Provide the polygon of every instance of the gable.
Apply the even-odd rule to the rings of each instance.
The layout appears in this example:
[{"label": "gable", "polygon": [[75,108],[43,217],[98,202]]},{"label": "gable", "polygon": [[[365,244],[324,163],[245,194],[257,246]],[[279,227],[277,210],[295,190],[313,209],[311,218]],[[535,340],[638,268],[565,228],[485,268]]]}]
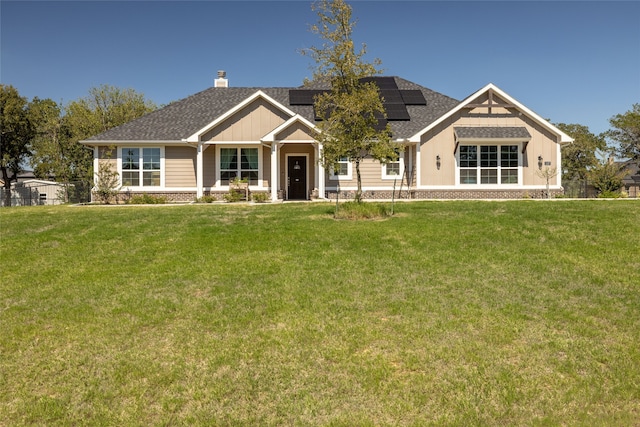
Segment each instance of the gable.
[{"label": "gable", "polygon": [[261,137],[268,133],[286,121],[289,117],[289,115],[262,97],[258,97],[202,135],[201,141],[259,141]]},{"label": "gable", "polygon": [[[519,121],[525,121],[547,135],[551,136],[554,141],[559,144],[572,142],[573,139],[556,127],[508,95],[493,84],[489,84],[470,96],[431,124],[410,138],[410,142],[421,142],[425,136],[431,133],[436,129],[461,117],[472,117],[478,119],[487,119],[491,122],[495,122],[495,119],[504,119],[500,125],[508,126],[513,123],[512,119]],[[493,125],[495,123],[487,123]]]},{"label": "gable", "polygon": [[279,141],[314,141],[314,137],[308,126],[298,121],[287,127],[283,130],[275,134],[275,139]]}]

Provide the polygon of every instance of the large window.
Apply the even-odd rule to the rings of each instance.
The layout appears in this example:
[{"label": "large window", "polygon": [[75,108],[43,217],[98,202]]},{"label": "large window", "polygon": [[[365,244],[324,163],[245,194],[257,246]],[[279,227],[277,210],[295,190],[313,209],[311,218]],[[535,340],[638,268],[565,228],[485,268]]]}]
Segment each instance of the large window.
[{"label": "large window", "polygon": [[258,185],[259,171],[259,153],[258,148],[220,148],[220,174],[222,184],[227,185],[238,176],[241,179],[246,179],[250,185]]},{"label": "large window", "polygon": [[351,163],[347,157],[341,157],[337,163],[335,168],[331,168],[330,173],[330,180],[336,180],[343,179],[348,180],[352,179],[352,167]]},{"label": "large window", "polygon": [[122,149],[122,184],[124,187],[151,186],[161,186],[161,155],[160,148],[132,148],[126,147]]},{"label": "large window", "polygon": [[518,145],[461,145],[459,156],[459,184],[518,184]]}]

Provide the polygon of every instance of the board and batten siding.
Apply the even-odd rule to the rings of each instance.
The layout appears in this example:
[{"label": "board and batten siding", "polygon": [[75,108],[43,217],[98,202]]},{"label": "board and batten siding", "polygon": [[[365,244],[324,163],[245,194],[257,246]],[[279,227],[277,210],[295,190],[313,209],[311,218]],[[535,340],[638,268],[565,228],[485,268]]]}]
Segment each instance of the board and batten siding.
[{"label": "board and batten siding", "polygon": [[257,99],[240,110],[207,132],[202,137],[202,141],[221,141],[230,142],[235,141],[239,142],[258,141],[268,133],[283,123],[289,118],[288,115],[278,109],[263,99]]},{"label": "board and batten siding", "polygon": [[167,146],[165,149],[165,187],[196,187],[196,150],[190,146]]},{"label": "board and batten siding", "polygon": [[285,129],[276,135],[275,139],[279,141],[307,141],[311,143],[315,142],[314,138],[308,127],[301,123],[297,122],[290,126]]},{"label": "board and batten siding", "polygon": [[[543,185],[547,182],[537,175],[538,167],[538,156],[541,155],[545,161],[550,161],[552,168],[558,166],[557,149],[557,143],[558,137],[529,118],[514,110],[510,111],[493,107],[494,114],[486,115],[486,108],[468,111],[462,110],[422,136],[420,150],[420,186],[456,186],[455,178],[456,160],[454,127],[494,126],[509,127],[525,127],[531,136],[524,153],[522,153],[523,143],[519,142],[523,177],[522,185],[527,186],[533,185],[538,186]],[[477,143],[480,145],[501,143],[499,139],[494,141],[488,140]],[[437,169],[436,159],[440,155],[440,169]],[[495,114],[501,110],[504,114]]]}]

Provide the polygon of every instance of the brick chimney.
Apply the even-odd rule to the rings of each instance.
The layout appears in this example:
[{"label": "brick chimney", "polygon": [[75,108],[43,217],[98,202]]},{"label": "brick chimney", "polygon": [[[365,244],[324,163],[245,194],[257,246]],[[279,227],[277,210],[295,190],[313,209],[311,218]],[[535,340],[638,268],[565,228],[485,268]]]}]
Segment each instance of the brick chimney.
[{"label": "brick chimney", "polygon": [[219,88],[224,88],[228,87],[228,79],[226,79],[226,71],[222,70],[219,70],[217,74],[218,78],[214,80],[214,87]]}]

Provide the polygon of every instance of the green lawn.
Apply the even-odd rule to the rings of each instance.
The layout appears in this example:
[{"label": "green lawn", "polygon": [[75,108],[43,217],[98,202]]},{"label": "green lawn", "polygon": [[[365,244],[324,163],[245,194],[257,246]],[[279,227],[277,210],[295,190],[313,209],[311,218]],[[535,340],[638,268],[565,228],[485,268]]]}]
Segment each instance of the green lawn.
[{"label": "green lawn", "polygon": [[100,425],[307,426],[540,425],[637,426],[640,419],[640,200],[553,201],[423,202],[396,205],[396,216],[382,221],[335,221],[329,204],[0,208],[1,241],[0,326],[0,425]]}]

